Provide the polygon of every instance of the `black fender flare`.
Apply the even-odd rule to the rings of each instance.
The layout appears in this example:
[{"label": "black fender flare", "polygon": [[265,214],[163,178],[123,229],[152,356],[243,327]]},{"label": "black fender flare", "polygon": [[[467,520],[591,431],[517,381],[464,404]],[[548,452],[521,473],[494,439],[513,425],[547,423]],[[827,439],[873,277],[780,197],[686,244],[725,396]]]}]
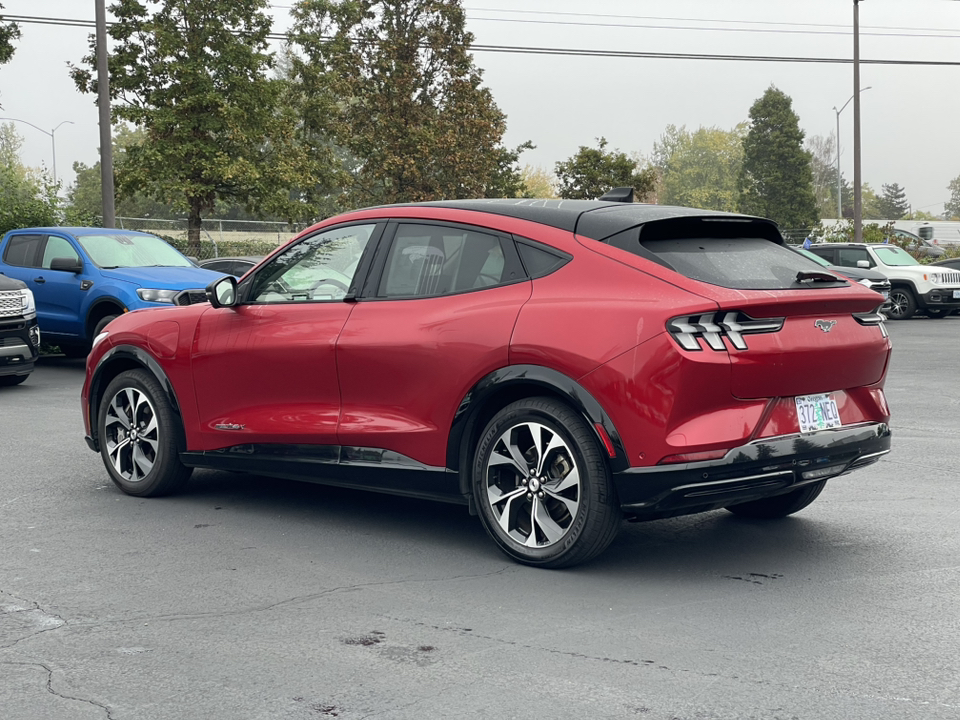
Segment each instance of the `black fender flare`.
[{"label": "black fender flare", "polygon": [[121,315],[129,311],[126,305],[118,299],[112,296],[104,295],[94,300],[87,309],[83,323],[83,330],[86,341],[90,344],[93,340],[92,334],[95,328],[91,324],[90,320],[98,308],[104,305],[108,305],[118,307],[121,312],[117,313]]},{"label": "black fender flare", "polygon": [[156,379],[164,390],[175,414],[179,418],[181,448],[185,446],[182,417],[180,407],[173,384],[157,361],[144,349],[134,346],[121,344],[110,349],[101,357],[92,375],[86,412],[90,421],[91,437],[95,451],[99,451],[99,443],[97,422],[102,395],[108,383],[103,381],[106,370],[118,362],[123,362],[128,365],[132,363],[149,371]]},{"label": "black fender flare", "polygon": [[[512,365],[493,371],[476,383],[461,401],[453,420],[448,440],[446,464],[449,469],[456,471],[461,470],[464,438],[472,436],[488,402],[500,394],[521,386],[540,388],[548,395],[558,396],[583,415],[602,448],[606,448],[608,443],[597,426],[601,426],[614,452],[612,456],[606,451],[612,472],[621,472],[630,466],[621,437],[610,417],[596,399],[575,380],[557,371],[543,366],[531,365]],[[460,490],[465,496],[470,493],[468,473],[460,472]]]}]

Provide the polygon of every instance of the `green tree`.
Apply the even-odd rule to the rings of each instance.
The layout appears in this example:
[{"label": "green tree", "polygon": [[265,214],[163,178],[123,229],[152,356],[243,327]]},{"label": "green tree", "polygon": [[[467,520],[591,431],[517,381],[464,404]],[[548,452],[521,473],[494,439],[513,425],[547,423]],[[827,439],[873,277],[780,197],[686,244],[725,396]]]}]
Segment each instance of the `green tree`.
[{"label": "green tree", "polygon": [[525,192],[526,188],[521,169],[518,164],[520,154],[525,150],[536,148],[530,141],[526,141],[515,149],[511,150],[503,146],[499,147],[499,160],[496,170],[490,179],[485,192],[485,198],[507,198],[526,197]]},{"label": "green tree", "polygon": [[634,187],[638,198],[643,198],[654,190],[656,183],[656,171],[652,168],[640,168],[637,162],[626,154],[617,150],[607,151],[608,141],[600,136],[597,148],[581,146],[576,154],[564,161],[556,163],[555,169],[558,185],[558,194],[561,199],[596,199],[615,187]]},{"label": "green tree", "polygon": [[539,166],[535,167],[530,165],[526,165],[521,172],[521,176],[524,187],[523,197],[528,198],[557,198],[553,177],[546,170]]},{"label": "green tree", "polygon": [[910,205],[906,198],[905,190],[896,183],[882,185],[882,193],[878,200],[878,208],[882,214],[882,219],[895,220],[901,219],[910,210]]},{"label": "green tree", "polygon": [[[267,49],[272,20],[265,12],[267,0],[152,0],[153,12],[140,0],[118,0],[109,7],[118,21],[108,29],[114,43],[110,61],[111,90],[114,120],[128,121],[145,132],[144,142],[128,147],[116,171],[118,192],[123,198],[139,193],[187,211],[190,252],[198,251],[202,217],[210,214],[218,200],[242,203],[255,212],[302,213],[299,198],[291,197],[290,186],[310,186],[318,169],[312,156],[296,137],[297,120],[285,99],[286,81],[268,76],[274,59]],[[80,92],[96,92],[94,52],[83,59],[84,68],[72,66],[71,74]]]},{"label": "green tree", "polygon": [[744,142],[744,159],[739,179],[740,207],[743,212],[768,217],[787,229],[812,227],[820,220],[814,193],[810,154],[803,149],[804,132],[799,128],[799,120],[792,108],[792,99],[772,85],[750,108],[751,125]]},{"label": "green tree", "polygon": [[[2,22],[4,16],[0,15],[0,65],[7,63],[12,57],[15,51],[14,41],[20,38],[20,33],[19,26],[15,23],[6,23]],[[4,8],[0,3],[0,11]]]},{"label": "green tree", "polygon": [[806,138],[805,147],[811,158],[811,168],[813,179],[813,189],[820,216],[829,218],[837,216],[837,190],[836,144],[834,132],[826,136],[819,135]]},{"label": "green tree", "polygon": [[654,164],[659,171],[661,184],[659,200],[662,204],[685,206],[725,211],[735,211],[738,206],[737,182],[743,159],[743,140],[746,134],[746,124],[742,124],[729,131],[714,127],[708,128],[701,127],[692,132],[669,125],[653,149]]},{"label": "green tree", "polygon": [[291,40],[302,52],[292,60],[306,97],[304,121],[307,130],[332,142],[356,163],[348,175],[344,202],[351,206],[385,203],[478,197],[512,191],[503,169],[515,163],[501,145],[506,121],[488,89],[481,86],[482,75],[469,51],[474,36],[465,30],[465,14],[461,0],[298,0],[291,11],[294,21]]},{"label": "green tree", "polygon": [[862,219],[877,220],[886,218],[881,202],[881,198],[872,187],[869,183],[863,183],[861,187],[861,201],[862,205],[861,209]]},{"label": "green tree", "polygon": [[36,172],[24,166],[19,158],[22,141],[11,122],[0,125],[0,234],[19,227],[49,226],[58,224],[58,204],[55,185],[44,175]]},{"label": "green tree", "polygon": [[951,193],[951,198],[944,204],[944,218],[949,219],[960,220],[960,174],[949,183],[947,190]]}]

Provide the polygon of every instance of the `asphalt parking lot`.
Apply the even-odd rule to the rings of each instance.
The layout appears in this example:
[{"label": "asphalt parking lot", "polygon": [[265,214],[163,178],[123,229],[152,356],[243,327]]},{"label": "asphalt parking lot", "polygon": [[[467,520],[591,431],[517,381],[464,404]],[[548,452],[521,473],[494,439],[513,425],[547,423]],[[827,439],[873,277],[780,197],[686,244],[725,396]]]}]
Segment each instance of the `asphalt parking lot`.
[{"label": "asphalt parking lot", "polygon": [[877,465],[830,482],[820,499],[795,517],[766,524],[722,512],[625,526],[614,545],[592,564],[565,571],[535,570],[507,561],[464,508],[263,478],[199,470],[182,496],[145,501],[120,494],[83,441],[79,404],[83,362],[47,357],[24,385],[0,390],[0,716],[5,720],[199,718],[233,720],[484,718],[811,719],[958,718],[960,707],[960,317],[887,323],[895,350],[886,390],[894,415],[894,451]]}]

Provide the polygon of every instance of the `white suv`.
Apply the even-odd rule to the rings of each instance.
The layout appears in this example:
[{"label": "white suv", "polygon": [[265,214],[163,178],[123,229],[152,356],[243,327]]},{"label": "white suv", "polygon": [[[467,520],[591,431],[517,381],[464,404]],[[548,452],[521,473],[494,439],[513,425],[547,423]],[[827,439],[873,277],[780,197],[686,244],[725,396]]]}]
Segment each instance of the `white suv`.
[{"label": "white suv", "polygon": [[834,265],[846,267],[869,268],[878,271],[888,278],[891,284],[890,307],[886,312],[890,319],[908,319],[919,311],[933,318],[941,318],[960,308],[960,272],[946,268],[921,264],[907,252],[895,245],[856,243],[821,243],[811,246],[810,250]]}]

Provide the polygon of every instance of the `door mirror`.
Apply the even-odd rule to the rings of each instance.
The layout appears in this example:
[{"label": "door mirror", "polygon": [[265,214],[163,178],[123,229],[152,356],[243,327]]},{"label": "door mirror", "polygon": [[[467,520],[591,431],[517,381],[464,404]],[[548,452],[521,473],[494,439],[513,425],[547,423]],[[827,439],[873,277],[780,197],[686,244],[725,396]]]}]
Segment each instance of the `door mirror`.
[{"label": "door mirror", "polygon": [[864,269],[868,269],[870,268],[870,264],[868,260],[858,260],[856,266],[859,268]]},{"label": "door mirror", "polygon": [[236,278],[229,276],[225,276],[215,281],[208,285],[205,291],[210,304],[215,308],[226,307],[231,307],[237,304],[237,285]]},{"label": "door mirror", "polygon": [[83,265],[77,258],[57,257],[51,260],[50,265],[51,270],[70,272],[77,274],[81,273],[83,270]]}]

